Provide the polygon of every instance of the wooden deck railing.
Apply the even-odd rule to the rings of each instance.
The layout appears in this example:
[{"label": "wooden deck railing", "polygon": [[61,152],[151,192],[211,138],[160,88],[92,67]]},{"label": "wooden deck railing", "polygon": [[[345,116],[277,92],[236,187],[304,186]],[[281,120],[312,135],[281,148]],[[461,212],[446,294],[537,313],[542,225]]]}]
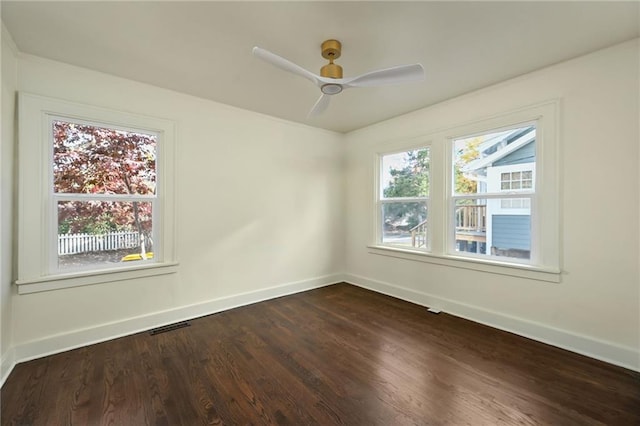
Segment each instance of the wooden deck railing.
[{"label": "wooden deck railing", "polygon": [[479,205],[468,205],[458,206],[455,212],[456,228],[456,232],[486,232],[486,205]]},{"label": "wooden deck railing", "polygon": [[410,228],[412,245],[414,247],[421,247],[426,246],[427,236],[427,220],[425,220],[411,229]]},{"label": "wooden deck railing", "polygon": [[[468,205],[458,206],[455,211],[456,229],[456,234],[461,233],[486,233],[486,205],[476,205]],[[412,245],[414,247],[422,247],[426,246],[427,238],[427,219],[410,229]]]}]

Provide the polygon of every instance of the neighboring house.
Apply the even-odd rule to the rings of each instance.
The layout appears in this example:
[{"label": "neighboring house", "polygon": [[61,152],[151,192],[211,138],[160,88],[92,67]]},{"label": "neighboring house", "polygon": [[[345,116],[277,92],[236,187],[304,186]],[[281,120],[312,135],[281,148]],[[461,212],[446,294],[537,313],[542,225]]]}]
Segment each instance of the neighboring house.
[{"label": "neighboring house", "polygon": [[[497,133],[479,145],[480,158],[472,161],[461,169],[466,178],[478,181],[477,193],[514,193],[533,190],[535,180],[535,148],[536,132],[535,125]],[[482,226],[484,232],[456,232],[456,242],[457,250],[529,259],[531,247],[531,198],[508,198],[479,200],[485,206],[477,206],[476,211],[482,216],[477,220]]]}]

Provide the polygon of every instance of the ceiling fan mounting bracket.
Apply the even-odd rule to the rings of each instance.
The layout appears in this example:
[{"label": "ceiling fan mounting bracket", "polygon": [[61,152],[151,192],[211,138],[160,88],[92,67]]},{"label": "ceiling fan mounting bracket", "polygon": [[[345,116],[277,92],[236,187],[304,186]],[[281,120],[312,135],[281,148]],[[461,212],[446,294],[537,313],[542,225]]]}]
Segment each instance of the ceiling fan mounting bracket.
[{"label": "ceiling fan mounting bracket", "polygon": [[323,42],[321,46],[322,50],[322,56],[326,59],[333,61],[341,56],[341,44],[338,40],[330,39]]}]

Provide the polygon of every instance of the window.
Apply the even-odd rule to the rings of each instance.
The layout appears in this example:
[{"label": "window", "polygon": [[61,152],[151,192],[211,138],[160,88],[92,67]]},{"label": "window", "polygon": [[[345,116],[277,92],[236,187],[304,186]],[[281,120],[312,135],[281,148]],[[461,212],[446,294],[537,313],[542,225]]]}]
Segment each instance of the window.
[{"label": "window", "polygon": [[51,251],[52,258],[51,271],[93,269],[115,266],[124,261],[139,262],[153,262],[153,212],[157,201],[156,188],[156,149],[159,135],[129,130],[122,130],[51,117],[51,131],[53,151],[53,158],[50,164],[52,175],[52,200],[50,216],[56,218],[57,232],[53,239],[56,249]]},{"label": "window", "polygon": [[19,184],[18,281],[19,294],[175,272],[174,227],[174,124],[167,120],[145,117],[21,93],[19,100]]},{"label": "window", "polygon": [[415,142],[393,142],[397,151],[378,153],[377,166],[375,239],[370,248],[371,253],[488,272],[518,276],[554,282],[559,281],[560,264],[557,117],[560,103],[552,101],[429,134],[419,137],[430,141],[428,148],[411,149]]},{"label": "window", "polygon": [[429,148],[420,148],[414,150],[382,155],[380,157],[381,176],[378,200],[378,207],[380,218],[380,243],[390,245],[410,247],[425,250],[429,247],[427,230],[428,226],[427,218],[429,195]]},{"label": "window", "polygon": [[453,246],[455,254],[493,257],[504,257],[515,263],[528,262],[531,258],[531,201],[535,196],[534,174],[536,166],[536,126],[534,122],[512,128],[489,131],[474,135],[459,138],[452,140],[452,168],[454,172],[452,193],[453,217],[452,224]]}]

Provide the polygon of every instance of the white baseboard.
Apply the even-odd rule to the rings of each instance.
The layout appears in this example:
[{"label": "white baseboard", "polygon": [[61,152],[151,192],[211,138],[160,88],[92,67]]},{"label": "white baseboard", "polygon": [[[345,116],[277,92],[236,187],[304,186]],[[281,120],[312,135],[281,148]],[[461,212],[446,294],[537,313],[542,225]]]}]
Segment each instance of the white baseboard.
[{"label": "white baseboard", "polygon": [[506,315],[479,307],[466,304],[405,288],[392,284],[352,274],[346,274],[342,277],[348,283],[404,300],[424,306],[437,308],[447,313],[548,344],[635,371],[640,371],[640,351],[612,343],[523,319]]},{"label": "white baseboard", "polygon": [[16,362],[15,361],[15,355],[14,348],[10,347],[7,351],[4,352],[0,358],[0,387],[2,386],[15,366]]},{"label": "white baseboard", "polygon": [[640,371],[640,353],[632,348],[622,346],[498,313],[383,282],[352,274],[335,274],[284,284],[255,291],[239,294],[182,307],[70,332],[24,343],[8,349],[0,360],[0,387],[16,364],[38,358],[144,331],[157,327],[203,316],[258,302],[330,285],[344,281],[368,289],[421,305],[440,309],[444,312],[578,353],[636,371]]},{"label": "white baseboard", "polygon": [[[334,274],[280,285],[254,291],[211,300],[204,302],[109,323],[56,335],[20,344],[13,347],[11,360],[7,360],[8,369],[7,376],[15,364],[85,346],[144,331],[172,323],[189,320],[199,317],[266,300],[330,285],[343,281],[343,274]],[[2,372],[5,373],[5,364],[3,359]]]}]

